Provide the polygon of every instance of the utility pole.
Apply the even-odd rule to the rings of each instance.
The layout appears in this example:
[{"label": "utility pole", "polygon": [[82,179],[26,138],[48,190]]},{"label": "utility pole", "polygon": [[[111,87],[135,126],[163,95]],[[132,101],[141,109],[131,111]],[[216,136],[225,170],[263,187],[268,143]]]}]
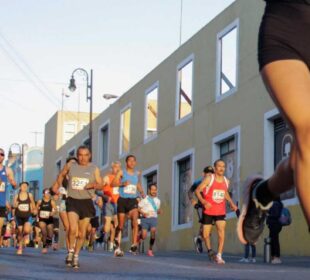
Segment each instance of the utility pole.
[{"label": "utility pole", "polygon": [[32,132],[31,133],[35,135],[35,146],[37,146],[37,138],[39,134],[42,134],[42,132],[34,131]]}]

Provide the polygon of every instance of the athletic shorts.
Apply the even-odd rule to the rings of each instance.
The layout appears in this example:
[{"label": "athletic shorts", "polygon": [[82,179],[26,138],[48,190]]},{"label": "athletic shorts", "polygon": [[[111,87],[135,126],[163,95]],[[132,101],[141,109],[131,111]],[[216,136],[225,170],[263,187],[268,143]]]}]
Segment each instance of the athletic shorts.
[{"label": "athletic shorts", "polygon": [[91,217],[90,223],[92,228],[94,228],[98,229],[99,227],[99,217],[97,216],[92,218]]},{"label": "athletic shorts", "polygon": [[6,218],[7,217],[6,212],[6,207],[0,207],[0,218]]},{"label": "athletic shorts", "polygon": [[210,225],[214,224],[218,221],[225,221],[226,215],[213,216],[205,214],[204,212],[203,214],[201,223],[204,225]]},{"label": "athletic shorts", "polygon": [[93,203],[94,202],[90,199],[76,199],[69,197],[66,201],[66,208],[67,212],[75,212],[79,217],[79,219],[90,218],[95,217],[96,213]]},{"label": "athletic shorts", "polygon": [[59,212],[66,212],[66,200],[62,200],[60,204]]},{"label": "athletic shorts", "polygon": [[53,221],[54,230],[55,229],[59,229],[59,218],[55,218],[54,216]]},{"label": "athletic shorts", "polygon": [[258,46],[258,57],[259,67],[260,71],[266,64],[279,60],[294,59],[303,61],[308,67],[310,70],[310,5],[297,3],[287,3],[278,1],[280,2],[267,3],[260,27],[259,31]]},{"label": "athletic shorts", "polygon": [[117,204],[113,203],[105,203],[103,208],[102,215],[106,217],[112,217],[116,215],[117,215]]},{"label": "athletic shorts", "polygon": [[30,222],[30,217],[20,217],[16,216],[16,222],[17,226],[24,226],[25,223]]},{"label": "athletic shorts", "polygon": [[118,200],[117,207],[117,213],[127,213],[134,209],[138,209],[138,202],[136,198],[124,198],[120,197]]},{"label": "athletic shorts", "polygon": [[152,229],[150,228],[156,228],[158,223],[158,219],[156,218],[142,218],[141,221],[141,225],[142,229],[149,231]]},{"label": "athletic shorts", "polygon": [[46,225],[50,225],[50,224],[54,225],[54,219],[55,218],[51,217],[47,219],[41,219],[40,217],[39,222],[39,223],[42,222],[46,223]]}]

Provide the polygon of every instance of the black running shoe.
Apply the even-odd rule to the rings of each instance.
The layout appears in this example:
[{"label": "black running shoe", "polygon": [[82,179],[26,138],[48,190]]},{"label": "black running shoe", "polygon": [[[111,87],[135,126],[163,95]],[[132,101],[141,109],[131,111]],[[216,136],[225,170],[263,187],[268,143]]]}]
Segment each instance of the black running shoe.
[{"label": "black running shoe", "polygon": [[199,254],[203,253],[203,247],[201,238],[198,236],[199,237],[194,237],[194,241],[196,252]]},{"label": "black running shoe", "polygon": [[75,268],[79,268],[80,267],[79,262],[79,261],[78,257],[74,256],[72,262],[72,267]]},{"label": "black running shoe", "polygon": [[208,251],[208,256],[210,261],[212,262],[216,261],[216,253],[211,249],[209,250]]},{"label": "black running shoe", "polygon": [[65,262],[67,266],[71,266],[72,265],[73,255],[75,253],[71,252],[68,252],[67,256],[65,260]]}]

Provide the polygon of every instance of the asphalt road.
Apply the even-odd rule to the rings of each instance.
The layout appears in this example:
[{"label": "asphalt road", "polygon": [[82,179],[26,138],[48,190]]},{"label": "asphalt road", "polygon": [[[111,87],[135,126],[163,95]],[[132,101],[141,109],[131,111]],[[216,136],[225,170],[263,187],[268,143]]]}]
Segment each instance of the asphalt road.
[{"label": "asphalt road", "polygon": [[15,250],[2,248],[0,251],[0,279],[14,280],[43,279],[52,279],[56,280],[67,279],[82,280],[101,279],[209,279],[258,279],[269,280],[300,279],[305,280],[310,279],[310,257],[289,257],[283,258],[284,263],[280,265],[276,265],[264,264],[259,257],[257,264],[249,264],[239,263],[240,256],[231,256],[223,255],[226,261],[226,265],[219,265],[209,262],[205,254],[199,255],[192,252],[171,252],[157,253],[155,257],[151,258],[144,255],[133,256],[128,253],[122,258],[114,258],[111,253],[104,252],[101,248],[92,253],[82,251],[80,258],[80,269],[67,268],[64,263],[65,251],[50,252],[46,255],[42,255],[39,249],[27,248],[22,256],[16,256]]}]

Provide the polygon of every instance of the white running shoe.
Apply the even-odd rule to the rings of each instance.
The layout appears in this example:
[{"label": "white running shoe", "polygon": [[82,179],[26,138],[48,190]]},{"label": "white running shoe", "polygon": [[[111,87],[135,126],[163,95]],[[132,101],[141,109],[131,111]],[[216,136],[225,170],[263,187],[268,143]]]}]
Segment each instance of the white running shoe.
[{"label": "white running shoe", "polygon": [[271,264],[282,264],[282,262],[280,258],[276,257],[271,261]]},{"label": "white running shoe", "polygon": [[250,262],[249,258],[243,258],[239,260],[239,262],[244,263],[249,263]]},{"label": "white running shoe", "polygon": [[225,264],[225,262],[222,257],[221,254],[217,254],[215,260],[217,264]]}]

